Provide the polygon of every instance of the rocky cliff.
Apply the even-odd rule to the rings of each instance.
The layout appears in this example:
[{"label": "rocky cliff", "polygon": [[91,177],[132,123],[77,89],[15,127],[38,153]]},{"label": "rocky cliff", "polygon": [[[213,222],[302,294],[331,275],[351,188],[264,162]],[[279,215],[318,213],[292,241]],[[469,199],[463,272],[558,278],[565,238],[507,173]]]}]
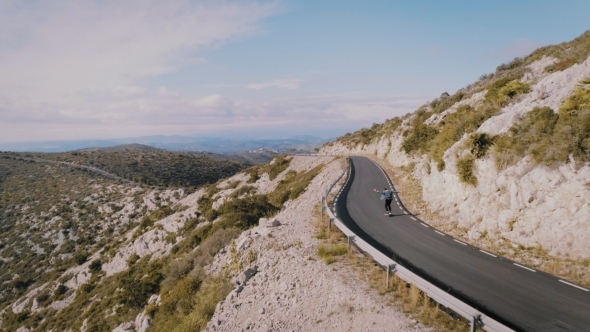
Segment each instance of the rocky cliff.
[{"label": "rocky cliff", "polygon": [[321,153],[340,155],[359,154],[372,155],[383,160],[401,173],[407,173],[422,187],[421,197],[431,211],[437,211],[441,223],[451,225],[472,242],[506,240],[522,248],[537,248],[554,256],[583,259],[590,256],[590,173],[588,136],[590,105],[590,31],[575,40],[559,45],[545,47],[524,58],[520,58],[499,67],[495,73],[482,76],[479,81],[451,95],[445,94],[415,112],[342,137],[322,148]]}]

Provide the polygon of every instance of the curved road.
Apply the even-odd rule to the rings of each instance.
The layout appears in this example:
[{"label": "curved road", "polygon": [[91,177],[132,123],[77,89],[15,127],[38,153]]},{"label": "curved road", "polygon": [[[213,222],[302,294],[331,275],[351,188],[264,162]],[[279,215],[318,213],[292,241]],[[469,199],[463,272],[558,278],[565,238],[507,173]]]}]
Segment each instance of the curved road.
[{"label": "curved road", "polygon": [[584,288],[553,276],[481,250],[464,243],[438,231],[408,212],[396,195],[392,203],[393,217],[384,216],[384,203],[372,189],[382,190],[385,186],[393,188],[391,182],[384,172],[372,161],[364,157],[351,157],[351,169],[350,178],[336,203],[335,211],[344,224],[370,244],[402,265],[445,290],[489,316],[516,330],[531,331],[590,331],[590,291]]}]

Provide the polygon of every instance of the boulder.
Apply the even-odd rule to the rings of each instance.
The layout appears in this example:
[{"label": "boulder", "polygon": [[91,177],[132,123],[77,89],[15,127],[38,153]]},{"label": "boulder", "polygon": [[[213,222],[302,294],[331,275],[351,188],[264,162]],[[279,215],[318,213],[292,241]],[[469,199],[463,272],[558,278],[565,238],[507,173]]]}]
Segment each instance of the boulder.
[{"label": "boulder", "polygon": [[253,276],[258,272],[258,270],[257,266],[254,266],[247,269],[238,276],[236,282],[237,280],[237,284],[242,285],[243,285]]},{"label": "boulder", "polygon": [[259,226],[264,227],[276,227],[280,225],[282,224],[276,219],[272,218],[271,219],[267,218],[260,218],[259,221]]}]

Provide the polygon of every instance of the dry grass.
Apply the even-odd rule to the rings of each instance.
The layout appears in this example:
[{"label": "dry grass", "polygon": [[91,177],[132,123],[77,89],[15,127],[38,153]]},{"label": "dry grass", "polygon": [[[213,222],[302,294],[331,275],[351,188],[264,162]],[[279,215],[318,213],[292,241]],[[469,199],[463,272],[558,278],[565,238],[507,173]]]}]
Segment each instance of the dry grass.
[{"label": "dry grass", "polygon": [[[441,331],[450,331],[469,330],[468,322],[464,319],[441,307],[413,285],[406,283],[394,274],[386,285],[386,273],[380,266],[376,265],[370,257],[366,257],[354,249],[349,250],[346,236],[334,225],[330,231],[328,227],[328,218],[326,214],[322,220],[320,204],[313,207],[313,213],[315,220],[316,238],[323,240],[318,246],[318,254],[326,264],[332,264],[337,261],[351,267],[356,271],[359,278],[367,283],[370,289],[375,290],[380,296],[385,296],[389,304],[399,307],[410,317],[419,321],[424,325],[436,328]],[[412,193],[406,191],[406,195]]]}]

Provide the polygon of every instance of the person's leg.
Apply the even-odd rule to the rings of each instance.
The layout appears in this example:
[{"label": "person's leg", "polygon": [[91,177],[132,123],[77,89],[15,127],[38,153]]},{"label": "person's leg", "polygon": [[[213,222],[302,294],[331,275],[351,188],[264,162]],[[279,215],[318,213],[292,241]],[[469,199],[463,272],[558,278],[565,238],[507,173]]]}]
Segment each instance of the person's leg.
[{"label": "person's leg", "polygon": [[391,204],[392,200],[390,199],[386,199],[385,202],[385,207],[387,212],[390,213],[391,213]]}]

